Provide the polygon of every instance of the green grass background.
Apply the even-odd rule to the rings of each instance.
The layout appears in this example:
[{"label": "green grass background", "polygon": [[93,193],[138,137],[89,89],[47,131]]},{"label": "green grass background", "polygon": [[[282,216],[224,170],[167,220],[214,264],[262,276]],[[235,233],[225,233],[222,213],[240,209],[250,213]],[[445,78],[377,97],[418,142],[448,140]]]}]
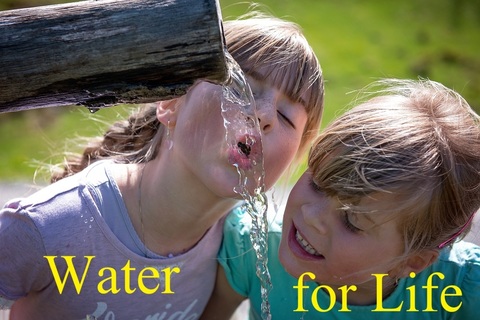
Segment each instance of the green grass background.
[{"label": "green grass background", "polygon": [[[480,107],[480,1],[456,0],[407,0],[401,1],[371,0],[260,0],[263,10],[297,23],[302,27],[306,36],[321,62],[326,82],[326,98],[325,113],[322,126],[345,110],[355,95],[347,93],[363,87],[375,79],[387,77],[414,78],[423,77],[438,81],[460,92],[479,113]],[[58,163],[64,150],[79,150],[74,141],[75,137],[99,134],[105,129],[107,122],[126,113],[131,106],[118,106],[90,114],[85,108],[73,106],[0,114],[0,180],[12,180],[32,181],[36,171],[43,164]],[[247,12],[250,3],[230,0],[220,0],[224,21]],[[50,4],[55,0],[0,0],[0,10]]]}]

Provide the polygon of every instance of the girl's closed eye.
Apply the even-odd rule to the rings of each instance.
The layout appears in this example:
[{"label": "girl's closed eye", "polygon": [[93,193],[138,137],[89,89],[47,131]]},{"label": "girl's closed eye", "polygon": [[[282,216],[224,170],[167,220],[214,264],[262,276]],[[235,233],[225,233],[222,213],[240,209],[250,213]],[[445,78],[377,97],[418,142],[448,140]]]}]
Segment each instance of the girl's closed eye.
[{"label": "girl's closed eye", "polygon": [[344,226],[350,231],[354,233],[357,233],[364,230],[359,228],[354,224],[351,221],[351,217],[350,219],[351,213],[347,210],[342,210],[342,218]]},{"label": "girl's closed eye", "polygon": [[290,119],[290,118],[286,116],[283,112],[279,111],[277,111],[278,114],[283,121],[287,122],[289,126],[290,126],[294,129],[296,128],[294,124]]}]

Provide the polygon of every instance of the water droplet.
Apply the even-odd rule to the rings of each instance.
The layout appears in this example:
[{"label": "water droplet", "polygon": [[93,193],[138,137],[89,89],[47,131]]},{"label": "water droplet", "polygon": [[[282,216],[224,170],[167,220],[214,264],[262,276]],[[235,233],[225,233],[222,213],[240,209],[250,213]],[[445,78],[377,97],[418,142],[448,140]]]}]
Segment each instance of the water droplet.
[{"label": "water droplet", "polygon": [[94,107],[90,106],[86,108],[90,111],[89,112],[93,114],[100,110],[100,108],[98,107]]}]

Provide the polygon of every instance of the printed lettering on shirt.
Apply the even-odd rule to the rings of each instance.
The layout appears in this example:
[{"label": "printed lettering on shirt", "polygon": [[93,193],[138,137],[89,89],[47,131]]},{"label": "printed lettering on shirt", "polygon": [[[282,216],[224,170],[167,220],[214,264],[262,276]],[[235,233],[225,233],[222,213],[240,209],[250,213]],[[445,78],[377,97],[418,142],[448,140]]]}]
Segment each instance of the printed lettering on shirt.
[{"label": "printed lettering on shirt", "polygon": [[[164,306],[163,310],[154,314],[146,316],[144,320],[195,320],[199,318],[199,314],[195,313],[190,313],[196,304],[198,300],[194,300],[185,310],[181,311],[175,311],[174,313],[170,313],[169,310],[173,305],[169,303]],[[116,315],[114,311],[108,310],[108,306],[106,302],[97,302],[97,307],[95,311],[91,314],[86,317],[88,318],[99,319],[112,320],[116,319]]]}]

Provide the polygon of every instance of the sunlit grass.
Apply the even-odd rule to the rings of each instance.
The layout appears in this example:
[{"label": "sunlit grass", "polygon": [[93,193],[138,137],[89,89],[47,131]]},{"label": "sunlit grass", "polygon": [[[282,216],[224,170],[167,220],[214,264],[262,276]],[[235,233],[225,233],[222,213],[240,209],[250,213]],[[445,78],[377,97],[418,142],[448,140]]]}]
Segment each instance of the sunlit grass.
[{"label": "sunlit grass", "polygon": [[[355,95],[346,93],[362,88],[375,79],[385,77],[416,78],[420,76],[441,82],[461,93],[478,112],[480,108],[480,23],[480,2],[474,1],[432,0],[387,1],[369,0],[362,1],[348,0],[329,1],[325,0],[261,0],[263,4],[275,15],[299,23],[317,55],[322,65],[326,82],[325,112],[323,125],[345,110]],[[52,120],[44,113],[33,110],[12,115],[0,115],[0,180],[13,179],[31,180],[39,163],[57,163],[60,155],[65,149],[71,150],[72,146],[68,141],[78,136],[100,134],[105,127],[92,119],[113,119],[122,108],[117,106],[91,116],[85,108],[66,108]],[[249,3],[230,0],[220,0],[223,18],[230,19],[246,12]],[[8,8],[6,0],[0,0],[0,9]],[[43,4],[50,0],[41,0],[33,3]]]}]

